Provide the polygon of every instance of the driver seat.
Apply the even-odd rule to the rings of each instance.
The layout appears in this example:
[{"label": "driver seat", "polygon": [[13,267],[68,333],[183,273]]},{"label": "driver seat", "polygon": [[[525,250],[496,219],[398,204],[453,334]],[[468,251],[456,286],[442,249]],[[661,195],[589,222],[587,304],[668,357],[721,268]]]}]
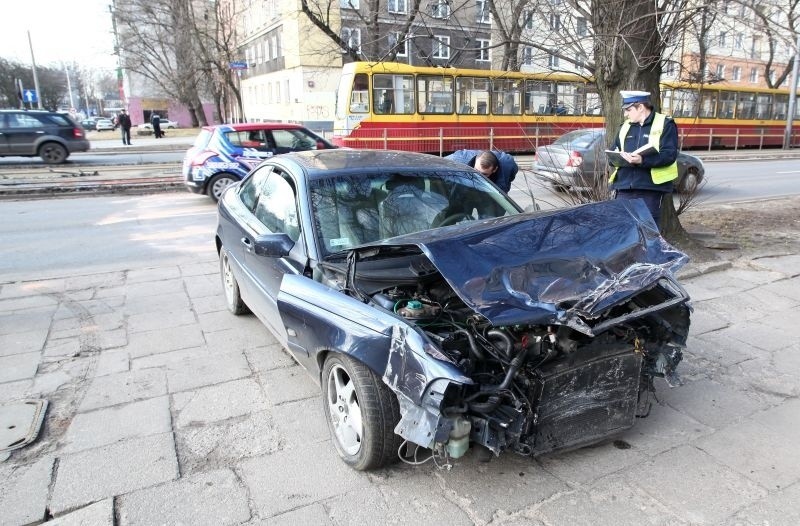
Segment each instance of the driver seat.
[{"label": "driver seat", "polygon": [[387,196],[379,205],[380,226],[381,238],[387,238],[417,232],[429,229],[433,226],[433,220],[448,204],[447,199],[440,194],[427,192],[424,189],[425,180],[418,177],[403,177],[394,178],[386,183],[386,187],[389,192]]}]

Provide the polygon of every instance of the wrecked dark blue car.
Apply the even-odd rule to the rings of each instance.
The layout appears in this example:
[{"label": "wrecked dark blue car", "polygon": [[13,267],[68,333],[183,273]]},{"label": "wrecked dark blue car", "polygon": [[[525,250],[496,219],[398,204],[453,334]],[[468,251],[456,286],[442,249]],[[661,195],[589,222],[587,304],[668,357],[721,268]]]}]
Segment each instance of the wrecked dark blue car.
[{"label": "wrecked dark blue car", "polygon": [[563,209],[527,213],[472,168],[428,155],[403,152],[340,149],[287,154],[267,160],[221,198],[216,242],[228,308],[237,315],[251,310],[304,367],[320,382],[325,412],[338,454],[355,469],[374,469],[398,458],[415,463],[431,457],[440,465],[463,455],[470,447],[534,455],[591,444],[624,431],[648,411],[656,377],[675,383],[691,320],[688,296],[672,275],[687,259],[660,237],[645,206],[637,201],[611,201]]}]

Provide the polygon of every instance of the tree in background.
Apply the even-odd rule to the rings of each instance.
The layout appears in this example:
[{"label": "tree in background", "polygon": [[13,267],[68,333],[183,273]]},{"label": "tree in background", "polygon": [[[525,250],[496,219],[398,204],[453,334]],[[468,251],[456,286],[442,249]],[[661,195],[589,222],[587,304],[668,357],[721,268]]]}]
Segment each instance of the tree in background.
[{"label": "tree in background", "polygon": [[200,88],[203,84],[203,65],[197,50],[197,36],[194,30],[195,21],[190,18],[192,14],[191,0],[175,0],[168,2],[157,0],[129,0],[125,3],[115,2],[114,13],[123,68],[148,80],[164,94],[175,98],[189,110],[193,126],[203,126],[207,123],[200,96]]}]

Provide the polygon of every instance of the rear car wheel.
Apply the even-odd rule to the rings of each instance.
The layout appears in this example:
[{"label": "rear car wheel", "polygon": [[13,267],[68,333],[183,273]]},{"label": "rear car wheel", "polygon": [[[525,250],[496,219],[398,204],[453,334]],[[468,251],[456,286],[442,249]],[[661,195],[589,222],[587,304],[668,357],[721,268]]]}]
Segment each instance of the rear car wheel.
[{"label": "rear car wheel", "polygon": [[46,164],[60,164],[66,161],[69,154],[66,148],[60,144],[55,142],[49,142],[42,145],[39,149],[38,154]]},{"label": "rear car wheel", "polygon": [[210,179],[207,185],[206,192],[216,203],[220,198],[225,189],[239,181],[239,179],[232,175],[227,173],[220,173]]},{"label": "rear car wheel", "polygon": [[397,458],[397,451],[401,443],[401,438],[393,432],[400,417],[397,399],[379,377],[363,364],[345,355],[332,354],[326,359],[322,373],[322,384],[323,404],[334,445],[345,463],[357,470],[368,470],[378,468],[388,464]]},{"label": "rear car wheel", "polygon": [[220,274],[226,301],[226,305],[229,311],[236,315],[241,315],[250,311],[242,299],[240,294],[240,290],[237,282],[232,270],[227,252],[224,246],[220,248]]}]

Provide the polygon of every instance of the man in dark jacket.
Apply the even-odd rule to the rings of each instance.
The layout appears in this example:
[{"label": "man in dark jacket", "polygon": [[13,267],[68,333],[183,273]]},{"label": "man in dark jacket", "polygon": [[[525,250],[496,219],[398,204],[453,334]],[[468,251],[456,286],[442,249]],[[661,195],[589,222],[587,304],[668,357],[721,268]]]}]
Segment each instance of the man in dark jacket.
[{"label": "man in dark jacket", "polygon": [[117,118],[117,124],[120,128],[122,137],[122,141],[124,145],[130,145],[130,131],[132,126],[130,117],[127,113],[126,109],[123,108]]},{"label": "man in dark jacket", "polygon": [[673,189],[673,181],[678,178],[677,156],[678,152],[678,135],[677,126],[672,118],[653,111],[649,92],[637,91],[622,91],[623,111],[626,119],[615,140],[614,149],[621,152],[622,161],[614,168],[609,179],[610,189],[615,190],[615,199],[643,199],[658,227],[661,213],[661,202],[665,196],[671,196]]},{"label": "man in dark jacket", "polygon": [[160,117],[157,113],[153,113],[151,117],[151,123],[154,133],[155,138],[159,138],[163,137],[163,133],[161,129],[160,122]]},{"label": "man in dark jacket", "polygon": [[518,171],[518,165],[512,156],[508,153],[497,150],[458,150],[445,158],[466,164],[474,168],[480,172],[506,193],[510,191],[511,187],[511,183],[515,178]]}]

